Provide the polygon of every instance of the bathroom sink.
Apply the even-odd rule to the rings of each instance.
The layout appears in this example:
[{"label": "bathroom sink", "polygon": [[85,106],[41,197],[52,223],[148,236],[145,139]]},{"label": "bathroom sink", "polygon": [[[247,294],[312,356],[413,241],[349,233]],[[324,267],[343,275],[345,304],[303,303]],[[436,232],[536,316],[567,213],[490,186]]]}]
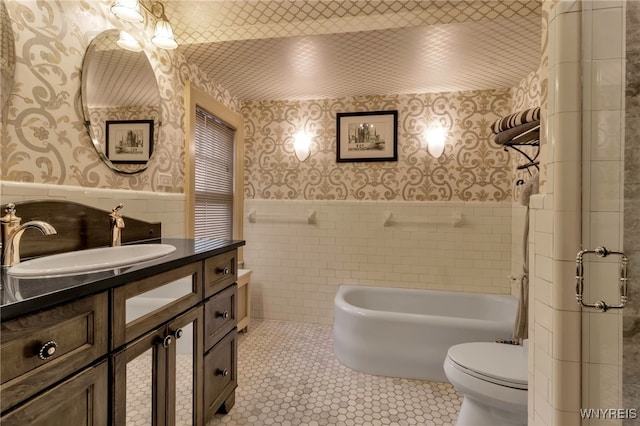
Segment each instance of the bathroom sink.
[{"label": "bathroom sink", "polygon": [[9,268],[8,275],[18,278],[36,278],[56,276],[63,276],[102,271],[129,266],[157,258],[169,254],[176,250],[174,246],[167,244],[135,244],[122,246],[98,248],[69,252],[42,257],[19,263]]}]

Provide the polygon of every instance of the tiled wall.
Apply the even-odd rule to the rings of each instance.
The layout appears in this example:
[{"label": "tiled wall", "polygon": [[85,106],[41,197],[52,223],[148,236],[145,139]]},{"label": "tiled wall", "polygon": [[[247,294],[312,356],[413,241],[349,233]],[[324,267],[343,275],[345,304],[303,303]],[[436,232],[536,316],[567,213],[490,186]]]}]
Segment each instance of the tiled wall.
[{"label": "tiled wall", "polygon": [[[247,243],[244,253],[247,268],[252,270],[252,312],[256,317],[331,324],[333,316],[333,300],[339,284],[347,284],[510,294],[511,203],[451,202],[415,202],[255,200],[245,200],[245,213],[255,212],[255,224],[245,218],[244,226]],[[309,211],[315,211],[317,224],[307,224]],[[453,227],[454,213],[462,214],[462,224]],[[395,222],[388,226],[383,226],[388,212]]]},{"label": "tiled wall", "polygon": [[545,157],[545,183],[543,193],[533,197],[530,205],[532,209],[529,254],[531,272],[529,337],[534,342],[529,351],[529,423],[539,425],[568,425],[581,423],[578,413],[580,405],[580,318],[574,295],[575,271],[575,256],[580,247],[581,188],[580,183],[581,118],[580,55],[581,1],[558,2],[548,13],[548,75],[549,87],[547,107],[547,139]]},{"label": "tiled wall", "polygon": [[[584,248],[604,246],[612,250],[622,250],[624,239],[623,203],[624,143],[622,136],[624,132],[625,30],[624,1],[594,2],[584,3],[582,17],[583,33],[582,66],[584,75],[583,96],[582,195],[582,239]],[[582,309],[582,406],[586,408],[601,407],[635,408],[622,405],[621,393],[622,385],[622,312],[614,310],[603,313],[596,312],[592,309]],[[591,302],[604,299],[607,303],[616,303],[618,299],[618,256],[599,259],[592,256],[585,270],[585,299]],[[602,424],[601,421],[583,422],[583,424]],[[615,419],[608,424],[620,424]]]},{"label": "tiled wall", "polygon": [[[119,203],[125,204],[121,214],[140,220],[155,222],[162,222],[162,235],[166,237],[183,237],[185,233],[185,194],[173,194],[157,192],[87,188],[59,185],[0,181],[0,204],[20,201],[45,199],[50,200],[63,200],[76,202],[104,210],[108,212]],[[23,217],[23,221],[29,220]],[[123,233],[127,232],[125,227]]]},{"label": "tiled wall", "polygon": [[[549,16],[549,60],[548,141],[546,155],[546,182],[544,193],[533,198],[532,228],[530,232],[530,261],[533,272],[531,293],[530,336],[534,343],[529,353],[529,424],[581,425],[578,408],[624,408],[620,400],[621,318],[619,312],[597,313],[585,310],[583,314],[575,301],[575,257],[579,249],[601,245],[620,250],[622,231],[620,185],[622,173],[622,145],[621,141],[623,62],[623,3],[618,1],[596,2],[562,1],[553,7]],[[585,300],[615,300],[617,269],[614,260],[594,261],[589,257],[585,270]]]}]

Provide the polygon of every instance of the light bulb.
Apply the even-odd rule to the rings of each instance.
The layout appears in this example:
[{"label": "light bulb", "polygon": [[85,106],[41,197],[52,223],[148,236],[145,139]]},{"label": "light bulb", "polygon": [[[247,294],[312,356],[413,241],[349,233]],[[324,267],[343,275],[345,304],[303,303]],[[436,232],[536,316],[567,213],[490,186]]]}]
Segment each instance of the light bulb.
[{"label": "light bulb", "polygon": [[140,5],[138,0],[115,0],[110,10],[115,15],[119,18],[131,22],[143,22],[144,18],[140,11]]},{"label": "light bulb", "polygon": [[174,37],[173,32],[171,26],[167,20],[161,19],[157,21],[155,28],[154,35],[151,41],[154,45],[160,48],[165,49],[175,49],[178,45]]},{"label": "light bulb", "polygon": [[310,136],[303,131],[299,131],[295,136],[294,143],[294,149],[296,157],[301,161],[305,161],[309,157],[311,152],[310,149],[311,140]]},{"label": "light bulb", "polygon": [[443,154],[445,146],[446,138],[446,133],[444,128],[439,125],[436,125],[429,128],[426,132],[425,139],[426,137],[427,151],[435,158],[439,158]]}]

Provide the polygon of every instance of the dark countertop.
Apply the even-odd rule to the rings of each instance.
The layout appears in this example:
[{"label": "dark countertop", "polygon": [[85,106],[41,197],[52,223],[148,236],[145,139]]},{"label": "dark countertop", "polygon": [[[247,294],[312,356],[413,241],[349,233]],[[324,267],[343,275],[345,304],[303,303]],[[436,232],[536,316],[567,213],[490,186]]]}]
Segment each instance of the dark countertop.
[{"label": "dark countertop", "polygon": [[[134,281],[153,275],[165,272],[187,264],[205,259],[245,245],[243,240],[190,239],[170,238],[160,238],[146,243],[160,243],[173,245],[177,248],[173,253],[132,266],[106,271],[68,276],[34,279],[17,279],[11,277],[11,281],[2,273],[2,287],[0,291],[1,304],[0,309],[0,320],[5,321],[62,303],[110,289]],[[12,295],[17,289],[22,296],[21,300],[16,300]]]}]

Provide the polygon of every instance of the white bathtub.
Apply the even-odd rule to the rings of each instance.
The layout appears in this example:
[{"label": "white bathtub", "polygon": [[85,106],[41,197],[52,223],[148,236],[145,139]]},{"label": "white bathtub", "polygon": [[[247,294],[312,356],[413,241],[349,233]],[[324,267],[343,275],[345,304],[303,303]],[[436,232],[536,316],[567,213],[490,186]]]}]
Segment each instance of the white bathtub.
[{"label": "white bathtub", "polygon": [[443,365],[449,347],[461,343],[475,341],[493,341],[499,338],[507,339],[511,338],[517,307],[516,299],[510,296],[455,292],[341,285],[338,290],[334,302],[334,319],[333,334],[335,355],[344,364],[353,369],[371,374],[396,377],[438,381],[446,381]]}]

